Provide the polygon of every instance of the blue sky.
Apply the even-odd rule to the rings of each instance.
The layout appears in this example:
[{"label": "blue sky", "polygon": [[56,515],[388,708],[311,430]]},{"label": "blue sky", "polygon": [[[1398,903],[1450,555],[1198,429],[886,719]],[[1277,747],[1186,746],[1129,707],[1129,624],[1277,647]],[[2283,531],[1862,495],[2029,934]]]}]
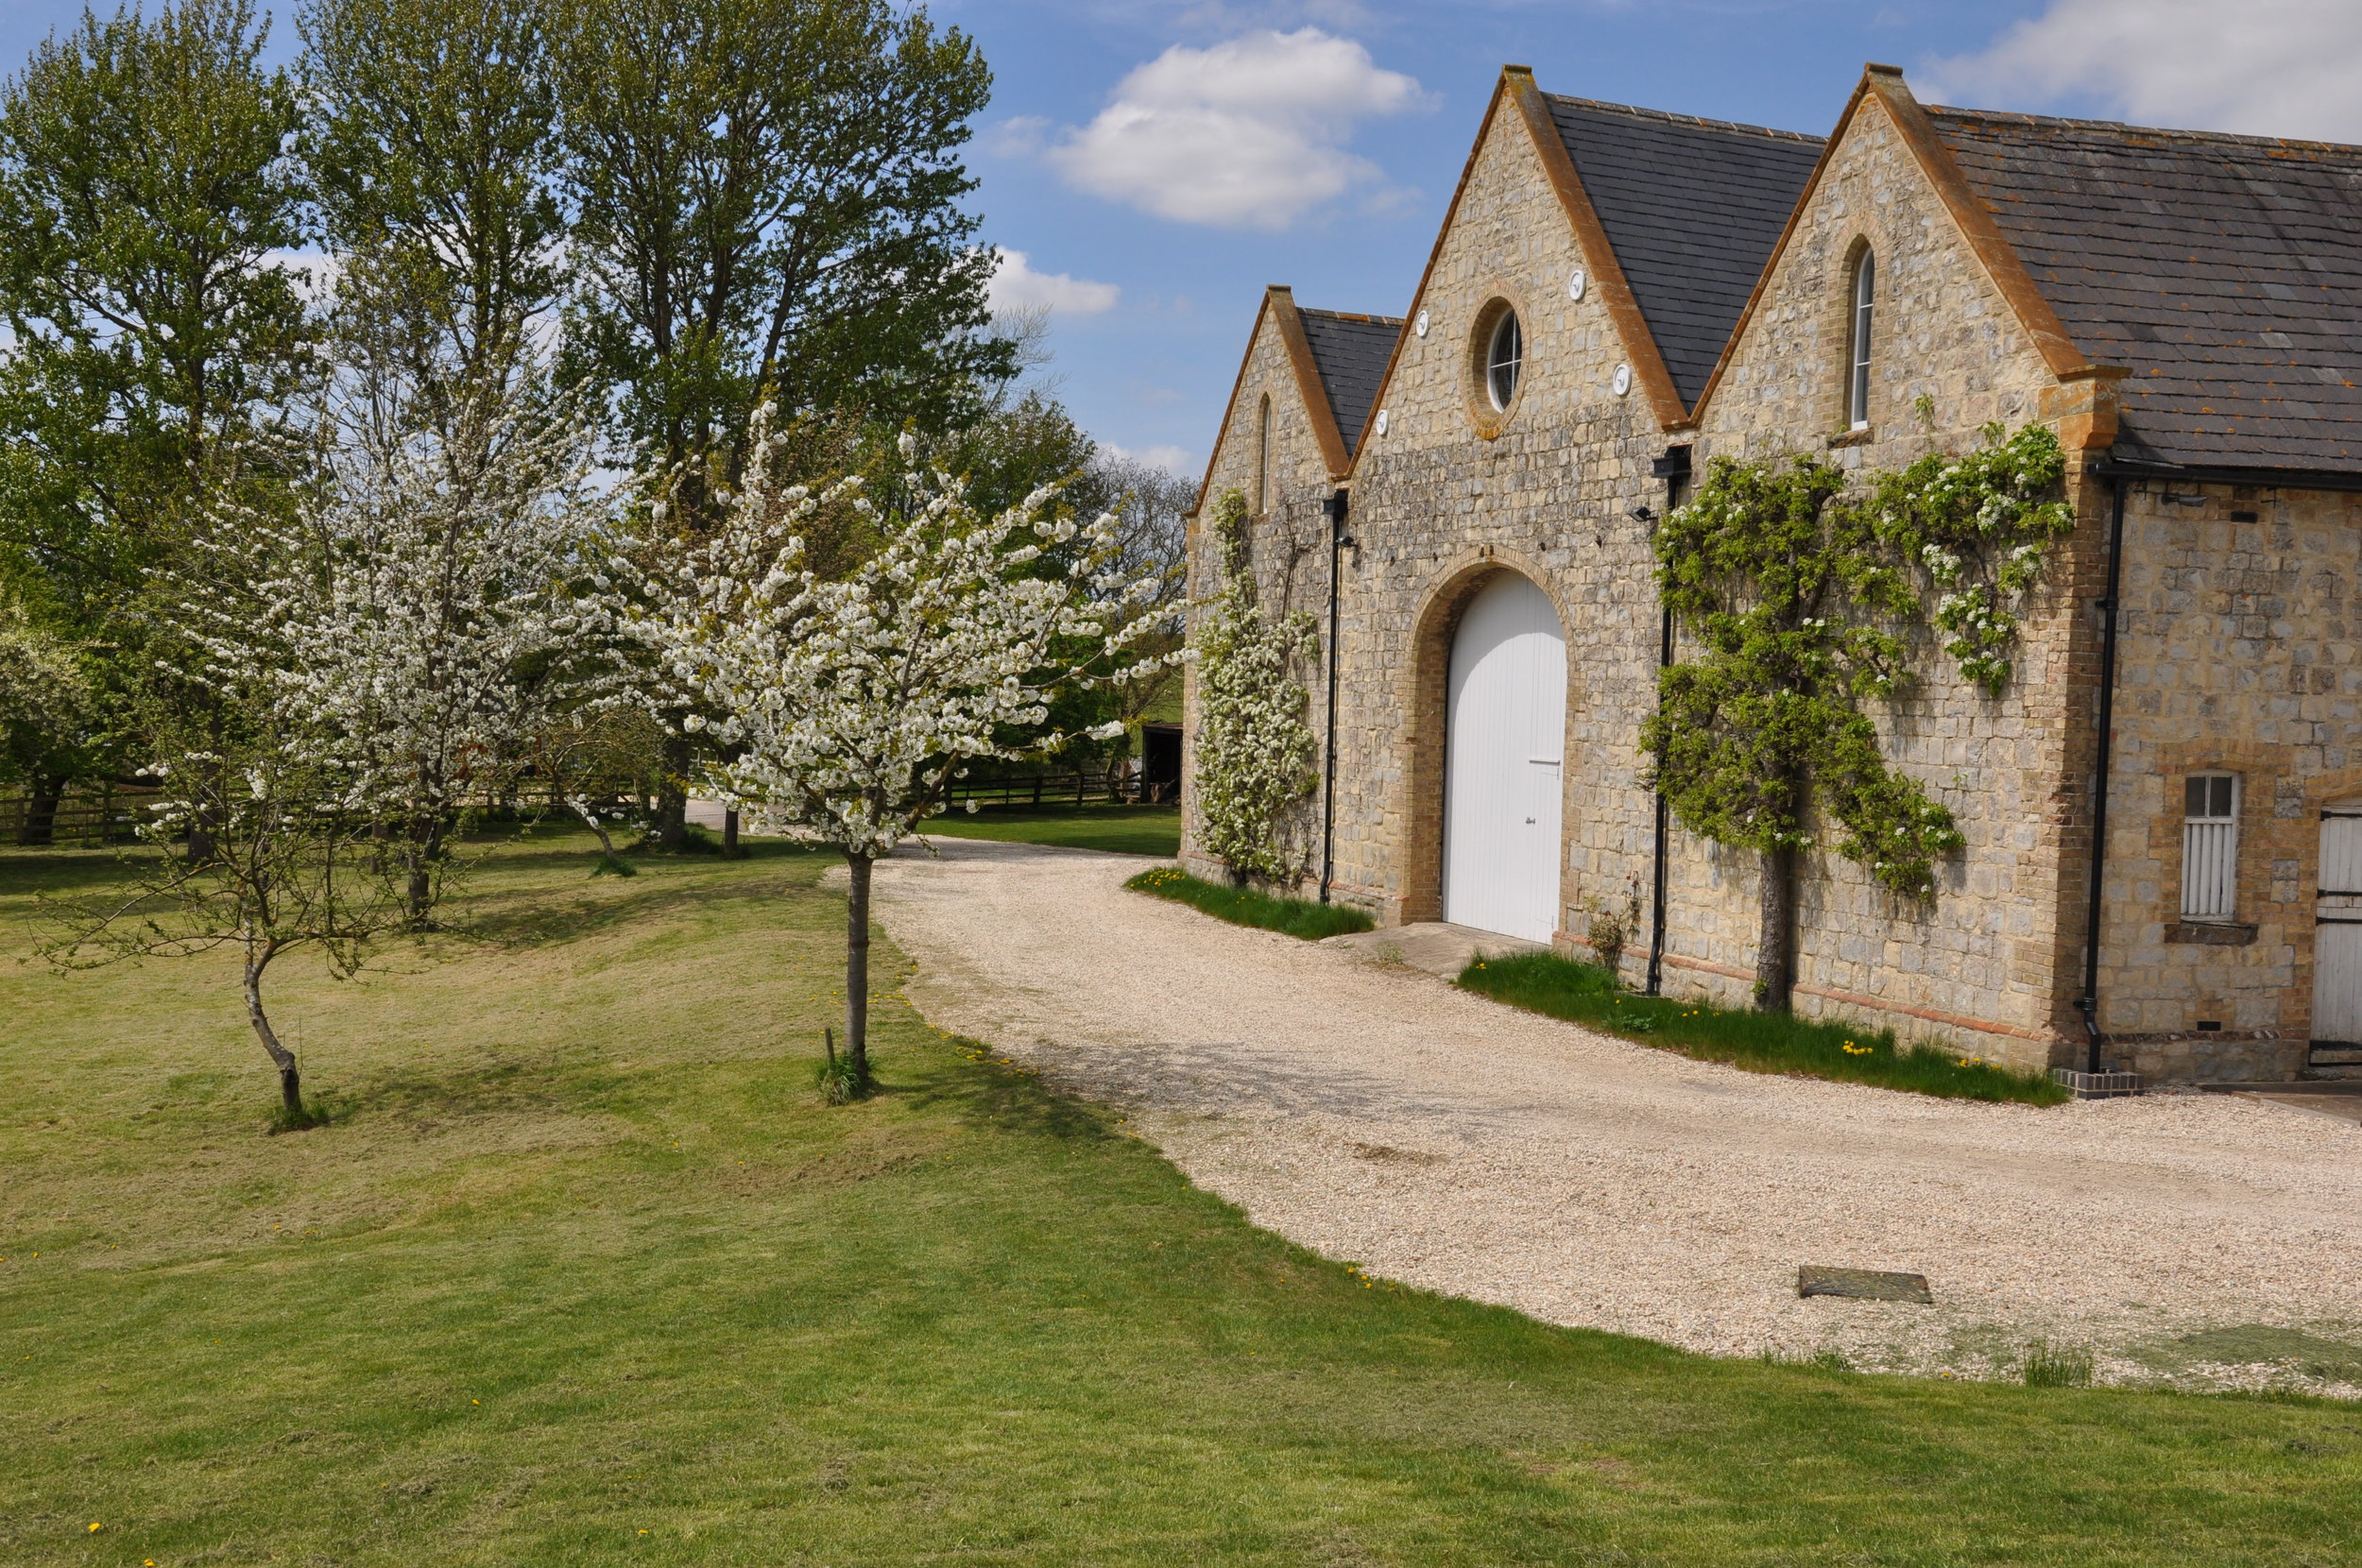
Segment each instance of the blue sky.
[{"label": "blue sky", "polygon": [[[1101,439],[1188,470],[1202,463],[1264,283],[1290,282],[1305,305],[1394,313],[1405,306],[1501,63],[1531,64],[1544,89],[1812,132],[1828,130],[1866,60],[1901,64],[1925,98],[2283,135],[2362,141],[2362,5],[2351,0],[1481,0],[1421,4],[1371,0],[936,0],[933,13],[976,36],[998,78],[973,157],[987,241],[1023,259],[1004,262],[1005,297],[1049,303],[1057,392]],[[0,58],[12,61],[81,7],[56,0],[6,0],[0,7]]]}]

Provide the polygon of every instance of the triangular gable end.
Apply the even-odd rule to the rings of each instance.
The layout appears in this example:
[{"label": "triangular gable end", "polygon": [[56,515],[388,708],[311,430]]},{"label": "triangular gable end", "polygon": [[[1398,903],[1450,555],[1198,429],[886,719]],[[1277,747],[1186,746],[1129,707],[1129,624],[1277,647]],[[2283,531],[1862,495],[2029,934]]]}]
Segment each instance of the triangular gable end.
[{"label": "triangular gable end", "polygon": [[1710,402],[1761,304],[1765,291],[1791,246],[1796,230],[1867,98],[1875,95],[1978,263],[2054,375],[2062,383],[2121,373],[2094,364],[2074,340],[2034,282],[2024,263],[1974,190],[1895,66],[1870,63],[1828,139],[1694,407],[1701,409]]},{"label": "triangular gable end", "polygon": [[1201,512],[1238,412],[1240,399],[1266,330],[1275,331],[1288,358],[1298,397],[1331,482],[1343,484],[1349,475],[1355,449],[1373,404],[1377,380],[1370,366],[1384,361],[1358,338],[1373,329],[1390,337],[1399,334],[1399,319],[1346,313],[1299,310],[1289,285],[1269,285],[1247,341],[1217,436],[1190,517]]},{"label": "triangular gable end", "polygon": [[[1558,198],[1596,287],[1617,331],[1636,382],[1661,424],[1670,428],[1687,418],[1683,402],[1551,116],[1548,103],[1528,65],[1503,65],[1412,298],[1411,309],[1414,315],[1427,293],[1464,200],[1471,177],[1506,99],[1512,101]],[[1373,407],[1379,405],[1400,362],[1403,341],[1399,335],[1374,393]]]}]

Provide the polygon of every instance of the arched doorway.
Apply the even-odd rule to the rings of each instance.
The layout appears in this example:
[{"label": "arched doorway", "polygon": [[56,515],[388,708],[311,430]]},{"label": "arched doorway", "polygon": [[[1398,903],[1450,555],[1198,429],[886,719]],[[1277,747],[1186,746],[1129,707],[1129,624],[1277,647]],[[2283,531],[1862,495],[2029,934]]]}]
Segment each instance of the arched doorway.
[{"label": "arched doorway", "polygon": [[1566,657],[1562,626],[1549,598],[1529,578],[1504,571],[1468,601],[1453,638],[1447,684],[1442,906],[1446,921],[1536,941],[1549,941],[1557,925]]}]

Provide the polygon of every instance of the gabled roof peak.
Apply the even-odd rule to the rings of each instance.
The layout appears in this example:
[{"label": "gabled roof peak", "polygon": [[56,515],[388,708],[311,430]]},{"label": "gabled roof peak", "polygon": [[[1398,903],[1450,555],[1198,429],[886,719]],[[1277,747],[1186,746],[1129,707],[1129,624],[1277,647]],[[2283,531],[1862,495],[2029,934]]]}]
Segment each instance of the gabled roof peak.
[{"label": "gabled roof peak", "polygon": [[[1821,137],[1563,95],[1538,94],[1548,134],[1554,133],[1639,316],[1683,411],[1694,410],[1720,356],[1820,159],[1825,143]],[[1598,247],[1585,236],[1586,253]]]}]

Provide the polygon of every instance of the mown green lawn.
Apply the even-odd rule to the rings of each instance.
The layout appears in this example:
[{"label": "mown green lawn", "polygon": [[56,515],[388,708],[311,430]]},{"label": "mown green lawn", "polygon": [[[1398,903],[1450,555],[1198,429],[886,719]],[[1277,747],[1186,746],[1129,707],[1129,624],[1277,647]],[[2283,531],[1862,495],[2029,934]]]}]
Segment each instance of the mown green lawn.
[{"label": "mown green lawn", "polygon": [[[817,884],[828,859],[762,844],[751,861],[649,860],[639,878],[589,879],[579,839],[505,851],[474,879],[471,935],[392,951],[387,971],[345,986],[291,969],[280,1006],[340,1120],[309,1133],[262,1136],[272,1086],[220,962],[67,976],[0,963],[0,1562],[14,1565],[886,1564],[2334,1563],[2362,1558],[2362,1410],[2347,1406],[1924,1382],[1699,1357],[1374,1283],[1254,1229],[1099,1112],[934,1034],[892,995],[899,961],[881,948],[881,1099],[832,1111],[808,1086],[821,1024],[832,1018],[842,900]],[[105,871],[106,856],[0,854],[0,930],[22,951],[32,887],[71,888]]]},{"label": "mown green lawn", "polygon": [[1178,807],[1092,804],[1081,806],[1052,806],[1036,809],[982,807],[974,815],[958,810],[930,820],[923,826],[927,835],[1038,844],[1170,858],[1178,854],[1180,829]]}]

